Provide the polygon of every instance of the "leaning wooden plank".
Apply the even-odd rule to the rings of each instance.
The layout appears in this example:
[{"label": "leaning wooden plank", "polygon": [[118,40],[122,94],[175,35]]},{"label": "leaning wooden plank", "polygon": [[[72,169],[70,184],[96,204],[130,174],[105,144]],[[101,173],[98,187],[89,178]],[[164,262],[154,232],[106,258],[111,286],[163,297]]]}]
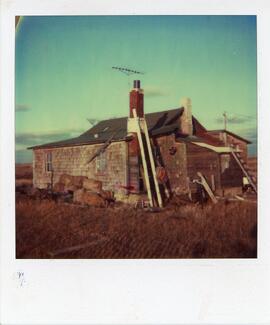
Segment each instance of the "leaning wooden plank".
[{"label": "leaning wooden plank", "polygon": [[145,152],[143,144],[141,130],[140,126],[139,119],[137,116],[137,113],[135,109],[132,109],[133,113],[134,119],[136,123],[136,132],[138,137],[141,154],[142,161],[143,165],[144,172],[146,185],[148,196],[150,202],[150,206],[153,207],[153,199],[151,190],[150,185],[149,177],[146,160],[145,156]]},{"label": "leaning wooden plank", "polygon": [[241,161],[241,157],[239,156],[237,152],[232,151],[232,154],[234,158],[238,164],[244,174],[247,178],[252,188],[257,195],[257,187],[251,176],[247,170],[246,169]]},{"label": "leaning wooden plank", "polygon": [[242,201],[246,200],[244,198],[239,196],[240,195],[235,195],[235,198],[241,201]]},{"label": "leaning wooden plank", "polygon": [[154,181],[155,188],[157,196],[159,207],[163,208],[163,204],[160,192],[159,185],[157,179],[155,163],[154,162],[152,150],[150,141],[149,136],[147,124],[145,118],[143,121],[143,127],[147,145],[147,147],[149,155],[151,168]]},{"label": "leaning wooden plank", "polygon": [[95,152],[87,162],[87,164],[91,163],[93,160],[103,152],[105,151],[108,146],[109,146],[112,141],[114,136],[115,136],[115,132],[99,149]]},{"label": "leaning wooden plank", "polygon": [[201,172],[197,172],[198,177],[199,176],[201,180],[201,184],[204,188],[213,202],[213,203],[217,203],[218,202],[217,199],[209,186],[205,178],[202,174]]}]

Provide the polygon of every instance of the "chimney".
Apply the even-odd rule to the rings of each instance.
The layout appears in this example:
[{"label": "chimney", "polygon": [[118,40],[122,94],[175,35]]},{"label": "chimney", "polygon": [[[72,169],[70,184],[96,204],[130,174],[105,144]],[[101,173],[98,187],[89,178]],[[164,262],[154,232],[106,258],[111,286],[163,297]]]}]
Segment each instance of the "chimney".
[{"label": "chimney", "polygon": [[136,109],[137,115],[139,117],[143,117],[144,115],[144,96],[143,91],[140,87],[140,80],[134,80],[133,84],[133,88],[130,92],[130,117],[133,117],[133,113],[132,110],[135,109]]},{"label": "chimney", "polygon": [[180,122],[181,124],[181,133],[185,134],[186,135],[192,135],[193,133],[192,114],[192,106],[191,99],[186,97],[185,97],[181,99],[180,103],[181,107],[183,107],[184,110],[183,111]]},{"label": "chimney", "polygon": [[140,80],[134,80],[133,88],[130,92],[130,112],[129,117],[127,123],[127,130],[129,135],[133,135],[131,141],[128,141],[128,166],[127,187],[129,193],[134,193],[138,194],[140,191],[140,181],[139,170],[140,152],[138,139],[136,131],[137,129],[136,124],[134,124],[133,113],[132,109],[135,109],[138,117],[144,117],[143,100],[144,96],[143,91],[140,87]]}]

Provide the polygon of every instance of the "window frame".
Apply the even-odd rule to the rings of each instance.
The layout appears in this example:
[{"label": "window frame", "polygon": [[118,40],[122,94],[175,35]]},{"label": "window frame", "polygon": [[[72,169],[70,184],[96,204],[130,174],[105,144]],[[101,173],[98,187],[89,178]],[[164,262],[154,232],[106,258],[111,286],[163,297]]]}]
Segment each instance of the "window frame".
[{"label": "window frame", "polygon": [[102,173],[106,170],[107,166],[106,151],[102,152],[96,157],[96,173]]},{"label": "window frame", "polygon": [[45,172],[47,173],[51,173],[53,170],[52,155],[52,151],[49,151],[45,152]]}]

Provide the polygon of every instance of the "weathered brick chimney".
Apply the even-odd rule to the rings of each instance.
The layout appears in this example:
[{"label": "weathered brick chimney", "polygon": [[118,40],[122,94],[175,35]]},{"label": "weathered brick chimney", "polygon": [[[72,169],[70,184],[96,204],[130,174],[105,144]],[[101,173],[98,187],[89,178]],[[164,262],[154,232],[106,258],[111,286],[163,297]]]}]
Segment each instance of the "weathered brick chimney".
[{"label": "weathered brick chimney", "polygon": [[140,87],[140,81],[134,79],[133,88],[130,92],[129,104],[130,108],[130,112],[127,126],[128,134],[132,136],[132,140],[128,142],[128,181],[127,188],[129,193],[140,193],[140,184],[139,163],[139,159],[140,155],[139,144],[133,117],[133,109],[135,109],[138,117],[144,117],[144,96],[143,91]]},{"label": "weathered brick chimney", "polygon": [[181,124],[181,133],[185,134],[186,135],[192,135],[193,133],[192,114],[192,105],[191,100],[192,99],[186,97],[182,98],[180,103],[181,107],[183,107],[184,110],[182,114],[180,122]]},{"label": "weathered brick chimney", "polygon": [[130,117],[133,117],[133,113],[132,110],[135,109],[136,109],[137,115],[139,117],[143,117],[144,115],[144,96],[143,91],[140,87],[140,80],[134,80],[133,87],[133,88],[130,92]]}]

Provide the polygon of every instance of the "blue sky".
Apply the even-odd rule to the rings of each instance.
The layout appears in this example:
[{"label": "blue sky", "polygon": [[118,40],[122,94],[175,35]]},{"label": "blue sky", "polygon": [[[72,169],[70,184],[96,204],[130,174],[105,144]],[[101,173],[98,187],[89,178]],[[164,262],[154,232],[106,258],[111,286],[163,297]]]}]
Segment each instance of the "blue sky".
[{"label": "blue sky", "polygon": [[145,92],[145,113],[179,107],[180,98],[187,96],[192,99],[193,113],[208,129],[223,128],[222,114],[225,110],[228,115],[228,129],[250,139],[254,143],[250,148],[250,154],[256,154],[256,112],[257,108],[256,61],[256,16],[250,16],[38,16],[23,17],[17,28],[16,39],[16,162],[31,162],[31,152],[24,149],[28,146],[76,136],[90,127],[87,118],[102,119],[128,115],[128,93],[134,77],[130,77],[110,68],[114,66],[122,66],[145,72],[140,78]]}]

